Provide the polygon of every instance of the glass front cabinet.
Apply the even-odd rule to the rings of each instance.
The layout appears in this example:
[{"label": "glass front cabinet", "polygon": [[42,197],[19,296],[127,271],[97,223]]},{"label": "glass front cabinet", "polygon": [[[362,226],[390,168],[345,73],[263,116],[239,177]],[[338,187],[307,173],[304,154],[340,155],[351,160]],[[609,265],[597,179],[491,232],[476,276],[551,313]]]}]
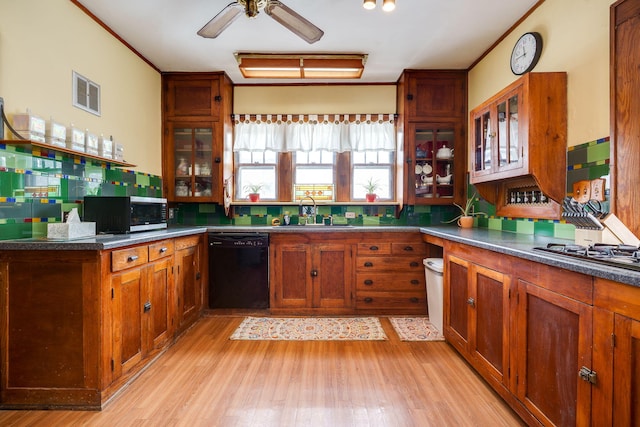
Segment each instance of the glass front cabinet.
[{"label": "glass front cabinet", "polygon": [[459,201],[458,198],[465,187],[465,163],[463,131],[460,125],[453,123],[411,123],[408,128],[407,136],[408,146],[405,154],[407,162],[407,181],[406,198],[408,204],[449,204]]},{"label": "glass front cabinet", "polygon": [[168,171],[166,179],[173,184],[168,186],[169,190],[168,199],[174,201],[202,201],[217,202],[220,191],[219,166],[221,161],[215,139],[216,131],[214,123],[168,123],[167,128],[170,164],[174,165],[172,169]]},{"label": "glass front cabinet", "polygon": [[520,137],[519,113],[522,109],[522,102],[521,91],[517,89],[502,98],[480,110],[474,110],[472,118],[473,139],[472,162],[472,180],[481,181],[483,177],[491,177],[495,180],[495,174],[523,168],[524,148]]}]

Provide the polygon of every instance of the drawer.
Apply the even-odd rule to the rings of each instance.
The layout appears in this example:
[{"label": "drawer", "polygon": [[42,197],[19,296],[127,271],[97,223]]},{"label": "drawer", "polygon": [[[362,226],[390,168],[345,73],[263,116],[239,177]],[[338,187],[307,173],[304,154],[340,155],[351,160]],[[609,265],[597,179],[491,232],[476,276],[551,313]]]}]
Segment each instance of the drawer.
[{"label": "drawer", "polygon": [[149,261],[153,261],[167,256],[173,255],[175,249],[174,240],[164,240],[164,241],[153,243],[148,246],[148,257]]},{"label": "drawer", "polygon": [[198,245],[200,241],[200,235],[193,235],[195,236],[190,236],[186,237],[178,238],[175,239],[175,249],[176,251],[181,250],[187,248],[193,247]]},{"label": "drawer", "polygon": [[419,256],[415,257],[395,257],[391,256],[385,257],[363,256],[358,256],[356,259],[356,271],[359,272],[374,271],[387,272],[396,271],[403,272],[420,271],[424,274],[423,258]]},{"label": "drawer", "polygon": [[396,242],[391,244],[391,253],[394,255],[412,255],[427,256],[427,247],[425,243],[421,242]]},{"label": "drawer", "polygon": [[369,243],[358,243],[357,248],[357,255],[391,255],[391,243],[387,242],[379,242],[381,243],[373,242]]},{"label": "drawer", "polygon": [[146,245],[137,247],[112,251],[112,271],[114,272],[137,266],[146,264],[148,261],[148,247]]},{"label": "drawer", "polygon": [[401,293],[395,292],[391,293],[387,292],[358,292],[356,298],[356,309],[395,309],[399,311],[404,310],[409,310],[426,313],[427,307],[426,292],[422,293],[417,293],[411,292]]},{"label": "drawer", "polygon": [[425,292],[425,277],[423,272],[417,273],[360,273],[356,274],[356,289],[359,291],[386,291]]}]

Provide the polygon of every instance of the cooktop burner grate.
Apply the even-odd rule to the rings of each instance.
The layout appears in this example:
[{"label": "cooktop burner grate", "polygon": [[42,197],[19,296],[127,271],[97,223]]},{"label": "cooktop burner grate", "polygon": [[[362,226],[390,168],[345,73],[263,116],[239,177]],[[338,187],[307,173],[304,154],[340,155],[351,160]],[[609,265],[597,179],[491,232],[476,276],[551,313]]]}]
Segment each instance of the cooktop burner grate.
[{"label": "cooktop burner grate", "polygon": [[542,251],[554,253],[564,256],[571,257],[587,261],[591,261],[602,264],[617,267],[624,268],[636,271],[640,271],[640,248],[629,245],[596,244],[587,246],[572,244],[563,244],[551,243],[544,247],[536,247],[533,249]]}]

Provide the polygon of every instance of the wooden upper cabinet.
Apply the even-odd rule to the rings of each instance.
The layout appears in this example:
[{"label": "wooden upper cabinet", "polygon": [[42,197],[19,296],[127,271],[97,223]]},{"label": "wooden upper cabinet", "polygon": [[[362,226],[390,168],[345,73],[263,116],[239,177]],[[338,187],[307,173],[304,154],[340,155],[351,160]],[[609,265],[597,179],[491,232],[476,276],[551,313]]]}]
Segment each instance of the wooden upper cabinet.
[{"label": "wooden upper cabinet", "polygon": [[558,218],[560,213],[559,204],[566,195],[567,108],[567,75],[563,72],[548,73],[527,73],[471,111],[470,116],[470,134],[468,151],[471,158],[470,182],[475,185],[482,197],[494,204],[498,215],[511,217]]},{"label": "wooden upper cabinet", "polygon": [[190,75],[172,74],[163,76],[164,83],[165,99],[164,110],[167,118],[182,119],[189,117],[196,117],[214,119],[219,118],[220,114],[222,100],[222,96],[220,92],[220,76],[214,74],[204,76],[201,74]]},{"label": "wooden upper cabinet", "polygon": [[610,74],[611,102],[611,156],[610,160],[611,174],[611,210],[636,235],[640,235],[640,219],[637,214],[640,206],[637,190],[640,185],[640,174],[636,173],[640,159],[640,145],[637,138],[640,133],[640,99],[637,95],[640,90],[640,74],[638,70],[640,63],[640,0],[615,1],[611,8],[610,40],[611,60]]},{"label": "wooden upper cabinet", "polygon": [[466,71],[438,71],[406,70],[403,75],[404,81],[404,88],[403,93],[399,94],[406,106],[405,114],[410,120],[415,119],[419,120],[429,118],[441,117],[448,118],[466,114]]}]

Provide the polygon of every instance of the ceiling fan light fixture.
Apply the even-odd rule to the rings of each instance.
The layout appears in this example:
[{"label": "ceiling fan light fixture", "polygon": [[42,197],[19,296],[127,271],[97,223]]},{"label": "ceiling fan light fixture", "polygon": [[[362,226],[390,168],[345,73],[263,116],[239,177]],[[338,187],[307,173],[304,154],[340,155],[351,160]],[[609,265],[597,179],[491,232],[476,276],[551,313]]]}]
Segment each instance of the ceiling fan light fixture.
[{"label": "ceiling fan light fixture", "polygon": [[298,79],[355,79],[360,78],[363,72],[367,56],[362,54],[269,54],[235,53],[242,75],[246,78]]},{"label": "ceiling fan light fixture", "polygon": [[276,21],[306,41],[310,44],[314,43],[322,38],[324,32],[309,21],[279,1],[273,0],[267,2],[266,6],[264,8],[264,12]]},{"label": "ceiling fan light fixture", "polygon": [[376,0],[364,0],[363,7],[368,10],[371,10],[375,8],[376,6]]},{"label": "ceiling fan light fixture", "polygon": [[388,12],[393,11],[395,8],[395,0],[384,0],[383,5],[382,7],[383,11]]}]

